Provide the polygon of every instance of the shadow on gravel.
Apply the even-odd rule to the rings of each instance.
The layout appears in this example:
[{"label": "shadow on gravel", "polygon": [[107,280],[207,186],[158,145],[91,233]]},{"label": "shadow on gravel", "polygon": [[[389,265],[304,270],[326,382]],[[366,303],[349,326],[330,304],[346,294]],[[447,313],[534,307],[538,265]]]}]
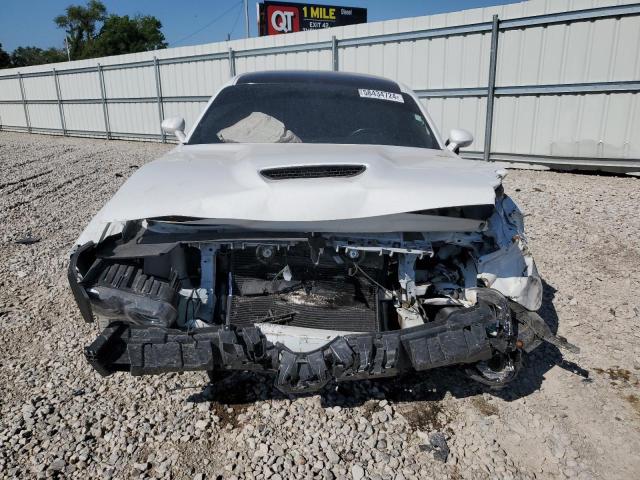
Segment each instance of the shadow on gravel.
[{"label": "shadow on gravel", "polygon": [[[582,377],[584,382],[590,382],[589,371],[572,362],[564,359],[562,353],[556,346],[543,342],[538,348],[525,357],[525,363],[517,378],[504,390],[491,392],[496,396],[506,401],[512,401],[529,395],[540,388],[547,372],[556,365],[563,369]],[[559,319],[553,301],[555,297],[556,289],[543,280],[543,294],[542,305],[538,313],[543,318],[554,334],[558,333]]]},{"label": "shadow on gravel", "polygon": [[[517,378],[502,390],[492,390],[468,378],[461,367],[441,368],[423,372],[411,372],[399,377],[369,381],[359,381],[330,384],[319,392],[321,404],[325,407],[338,406],[348,408],[360,406],[371,400],[389,400],[395,402],[435,402],[443,399],[447,392],[458,399],[478,395],[487,392],[506,401],[511,401],[527,396],[540,388],[547,372],[556,365],[583,377],[588,382],[590,373],[574,363],[564,360],[558,348],[548,343],[544,343],[526,357],[524,365]],[[261,400],[295,398],[284,394],[273,386],[273,375],[250,372],[235,372],[205,387],[201,392],[192,395],[186,400],[192,402],[213,402],[226,405],[236,409]],[[543,281],[543,303],[539,313],[545,320],[554,334],[558,331],[559,319],[553,303],[556,290],[550,285]]]},{"label": "shadow on gravel", "polygon": [[202,391],[189,396],[186,401],[196,403],[211,402],[240,407],[256,402],[270,399],[281,400],[299,397],[312,397],[319,394],[322,407],[331,407],[338,406],[348,408],[360,406],[371,400],[380,400],[385,399],[395,402],[439,401],[443,399],[447,392],[457,397],[465,397],[480,394],[485,391],[482,386],[472,381],[458,367],[442,368],[428,372],[411,372],[399,377],[384,379],[347,382],[328,385],[318,392],[305,395],[291,396],[284,394],[273,386],[274,375],[251,372],[235,372],[223,379],[204,387]]}]

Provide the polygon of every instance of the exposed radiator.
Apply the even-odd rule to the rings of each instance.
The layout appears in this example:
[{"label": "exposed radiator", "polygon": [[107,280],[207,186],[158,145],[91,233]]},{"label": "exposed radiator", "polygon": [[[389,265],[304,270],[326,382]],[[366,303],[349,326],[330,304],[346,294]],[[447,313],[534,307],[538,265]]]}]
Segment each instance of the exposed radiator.
[{"label": "exposed radiator", "polygon": [[[362,332],[380,330],[378,307],[378,287],[362,276],[349,276],[347,263],[340,257],[335,258],[332,251],[321,255],[319,265],[314,265],[310,258],[309,248],[305,246],[277,252],[269,262],[258,262],[255,250],[251,249],[235,251],[233,257],[234,294],[231,311],[231,323],[241,326],[262,322],[313,328]],[[383,260],[377,256],[369,265],[360,267],[378,282],[382,274]],[[283,271],[287,265],[292,276],[289,280],[285,279]]]}]

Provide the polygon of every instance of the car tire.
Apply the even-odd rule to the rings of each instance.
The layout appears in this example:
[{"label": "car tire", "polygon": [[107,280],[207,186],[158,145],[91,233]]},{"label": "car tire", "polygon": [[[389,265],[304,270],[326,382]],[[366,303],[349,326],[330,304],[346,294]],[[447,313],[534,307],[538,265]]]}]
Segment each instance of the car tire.
[{"label": "car tire", "polygon": [[499,354],[487,361],[481,361],[465,369],[465,373],[474,380],[493,389],[498,390],[503,388],[516,378],[522,367],[523,357],[521,351],[516,351],[510,354]]}]

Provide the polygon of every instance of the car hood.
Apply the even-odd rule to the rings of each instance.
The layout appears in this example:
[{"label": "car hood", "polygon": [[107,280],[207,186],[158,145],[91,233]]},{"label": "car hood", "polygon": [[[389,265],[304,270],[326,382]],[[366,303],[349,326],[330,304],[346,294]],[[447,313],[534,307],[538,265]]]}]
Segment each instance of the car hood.
[{"label": "car hood", "polygon": [[[364,145],[282,144],[217,144],[213,145],[181,145],[157,160],[146,165],[133,174],[114,196],[98,213],[78,240],[78,245],[104,236],[110,223],[170,216],[194,217],[221,220],[248,220],[258,222],[317,222],[369,218],[430,209],[470,205],[494,204],[494,190],[500,183],[505,173],[493,166],[470,160],[463,160],[447,150]],[[267,168],[329,164],[365,165],[364,173],[351,177],[269,180],[259,173]]]}]

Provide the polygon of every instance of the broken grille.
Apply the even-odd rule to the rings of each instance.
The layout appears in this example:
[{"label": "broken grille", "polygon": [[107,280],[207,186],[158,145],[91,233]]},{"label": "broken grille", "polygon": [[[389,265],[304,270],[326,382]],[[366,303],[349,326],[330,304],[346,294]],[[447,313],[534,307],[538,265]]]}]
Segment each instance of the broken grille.
[{"label": "broken grille", "polygon": [[272,180],[298,179],[303,178],[349,177],[352,177],[361,174],[367,168],[363,165],[319,165],[317,166],[300,166],[265,169],[260,172],[263,176]]},{"label": "broken grille", "polygon": [[[360,332],[379,331],[379,302],[377,289],[363,278],[348,275],[348,265],[335,263],[334,254],[321,253],[317,266],[311,262],[308,247],[295,247],[288,250],[277,252],[268,263],[257,262],[255,249],[234,250],[232,262],[234,290],[230,314],[230,322],[239,328],[263,322],[310,328]],[[371,265],[360,265],[372,278],[382,282],[383,259],[372,255]],[[289,267],[292,277],[290,282],[278,281],[285,266]]]}]

